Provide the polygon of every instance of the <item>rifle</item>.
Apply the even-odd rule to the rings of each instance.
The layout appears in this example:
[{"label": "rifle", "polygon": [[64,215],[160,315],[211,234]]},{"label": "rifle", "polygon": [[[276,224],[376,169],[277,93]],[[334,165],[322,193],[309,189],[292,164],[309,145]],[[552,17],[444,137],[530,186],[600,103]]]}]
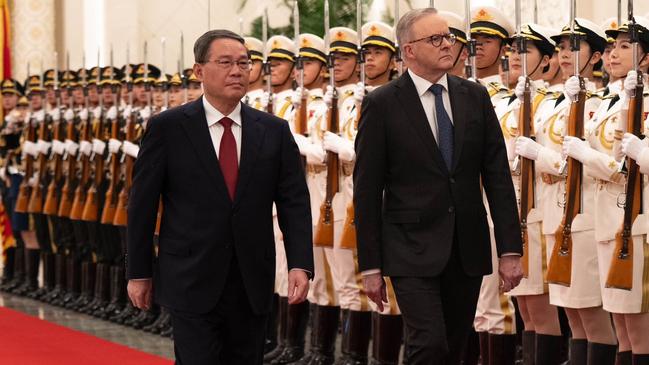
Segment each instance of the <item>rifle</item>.
[{"label": "rifle", "polygon": [[308,131],[307,122],[307,99],[304,87],[304,74],[303,59],[300,55],[300,47],[299,36],[300,32],[299,21],[299,12],[298,1],[294,1],[294,44],[297,52],[295,58],[296,70],[298,70],[298,86],[302,91],[300,107],[299,108],[296,115],[295,126],[295,133],[303,135],[307,135]]},{"label": "rifle", "polygon": [[[324,200],[320,208],[320,217],[315,231],[314,244],[320,246],[332,247],[334,243],[333,241],[334,231],[333,225],[334,221],[333,203],[333,199],[339,188],[339,164],[338,155],[328,150],[327,155],[327,172],[326,195]],[[334,72],[333,68],[334,64],[334,57],[330,50],[329,25],[329,13],[328,0],[325,0],[325,41],[328,52],[328,65],[330,76],[329,80],[333,93],[331,104],[327,116],[328,124],[327,129],[329,132],[337,134],[339,129],[338,98],[337,91],[335,87]]]},{"label": "rifle", "polygon": [[268,37],[268,16],[267,9],[265,9],[262,18],[262,37],[265,49],[265,59],[263,65],[263,72],[266,78],[266,91],[268,95],[268,104],[266,110],[269,114],[274,114],[274,110],[272,92],[272,86],[271,65],[267,55],[271,52],[267,45]]},{"label": "rifle", "polygon": [[[397,71],[399,77],[403,74],[404,70],[403,60],[401,54],[400,46],[397,39],[395,33],[395,50],[396,48],[395,57],[397,65]],[[396,33],[397,26],[400,18],[399,9],[399,0],[394,0],[394,12],[395,14],[393,24],[393,28]]]},{"label": "rifle", "polygon": [[[110,165],[110,183],[105,195],[104,205],[99,223],[106,224],[113,224],[115,214],[118,201],[118,185],[120,177],[120,160],[118,156],[119,151],[115,153],[110,153],[108,157],[108,162]],[[117,93],[118,91],[116,86],[112,82],[114,78],[113,73],[113,61],[112,46],[110,59],[111,69],[111,85],[113,100],[113,105],[116,109],[118,106]],[[120,122],[119,114],[111,122],[111,139],[119,140]]]},{"label": "rifle", "polygon": [[[33,175],[34,171],[34,161],[33,156],[29,154],[25,154],[25,175],[19,187],[19,192],[15,208],[15,211],[21,213],[27,213],[31,191],[31,186],[29,185],[29,181]],[[35,134],[34,121],[32,120],[33,116],[31,116],[28,122],[25,141],[34,142],[35,140]],[[30,110],[30,115],[34,114]],[[30,107],[31,109],[31,102]]]},{"label": "rifle", "polygon": [[[548,282],[566,286],[570,286],[571,282],[572,262],[572,245],[571,226],[574,219],[582,210],[582,181],[583,175],[582,164],[577,160],[568,156],[567,163],[567,180],[565,193],[566,199],[562,221],[555,233],[555,243],[548,266],[547,277]],[[580,44],[580,36],[574,32],[575,17],[574,15],[575,1],[573,1],[571,11],[571,30],[570,41],[573,54],[574,74],[579,77],[581,87],[576,100],[571,104],[567,129],[567,134],[574,137],[583,138],[584,132],[584,116],[586,96],[585,81],[580,76],[579,56]]]},{"label": "rifle", "polygon": [[[466,66],[466,78],[472,78],[476,81],[478,79],[477,70],[476,60],[477,50],[477,40],[472,37],[471,32],[470,0],[465,0],[465,24],[467,40],[468,58]],[[517,20],[519,21],[518,25],[520,25],[520,15],[521,14],[517,13]],[[520,4],[518,9],[520,11]]]},{"label": "rifle", "polygon": [[[93,129],[93,151],[88,159],[94,163],[94,174],[92,183],[87,193],[81,219],[88,222],[94,222],[98,220],[99,202],[98,191],[103,182],[104,174],[104,160],[103,156],[98,156],[94,151],[95,140],[99,140],[103,142],[103,135],[106,116],[103,109],[103,98],[99,89],[101,69],[97,76],[96,82],[99,95],[99,99],[101,114],[98,120],[93,120],[92,125],[97,127]],[[99,68],[100,62],[99,51],[98,54],[97,64]]]},{"label": "rifle", "polygon": [[[132,174],[134,158],[123,153],[122,157],[124,165],[124,185],[119,194],[114,216],[113,225],[118,226],[127,226],[127,211],[128,199],[132,182]],[[125,141],[132,141],[135,137],[135,131],[134,127],[135,121],[133,112],[126,122],[126,132]],[[129,106],[133,104],[132,84],[129,76],[127,76],[127,85],[129,97]],[[127,69],[129,71],[126,75],[130,75],[129,65],[127,60]]]},{"label": "rifle", "polygon": [[[615,248],[605,286],[611,288],[631,290],[633,285],[633,249],[632,226],[642,209],[642,189],[643,179],[635,160],[626,157],[626,169],[627,179],[623,222],[615,237]],[[633,17],[633,1],[629,0],[629,30],[631,42],[633,46],[633,63],[637,73],[638,81],[634,96],[630,98],[627,125],[627,130],[637,136],[642,137],[643,97],[644,87],[642,73],[638,66],[638,26]]]},{"label": "rifle", "polygon": [[[520,220],[521,234],[523,246],[523,254],[521,258],[522,268],[524,277],[528,277],[529,271],[529,243],[527,221],[528,214],[534,207],[534,182],[535,178],[534,165],[534,161],[520,156],[516,156],[517,161],[514,162],[515,170],[520,166]],[[532,129],[531,81],[527,72],[527,40],[523,35],[521,29],[521,15],[520,0],[516,0],[516,7],[517,10],[516,15],[518,38],[518,53],[521,54],[522,62],[522,72],[526,80],[521,109],[519,116],[519,130],[522,136],[529,138],[533,138]]]},{"label": "rifle", "polygon": [[[34,187],[32,188],[27,209],[28,213],[43,213],[43,186],[47,174],[48,156],[41,152],[38,157],[38,180]],[[47,127],[49,116],[46,116],[39,126],[38,139],[45,141],[47,137]]]},{"label": "rifle", "polygon": [[[62,176],[62,156],[59,154],[52,151],[51,157],[54,161],[53,177],[48,186],[44,205],[43,206],[43,213],[47,215],[57,215],[59,206],[59,199],[57,193],[57,186],[59,186]],[[56,99],[58,114],[58,120],[53,122],[53,135],[52,142],[56,141],[62,143],[61,132],[62,127],[61,122],[61,91],[59,86],[58,61],[55,60],[56,65],[55,70],[55,77],[54,90]],[[54,59],[57,60],[57,54],[55,51]]]},{"label": "rifle", "polygon": [[[83,209],[87,196],[87,188],[90,176],[90,162],[89,157],[80,151],[77,155],[76,162],[81,162],[81,166],[79,183],[74,192],[74,197],[71,205],[69,218],[72,220],[81,220],[82,218]],[[82,76],[82,82],[84,98],[85,103],[84,107],[88,114],[86,119],[81,127],[81,133],[79,138],[80,144],[85,143],[90,143],[90,131],[91,127],[87,81],[85,72]],[[86,66],[85,57],[83,57],[83,68],[85,69]]]},{"label": "rifle", "polygon": [[[350,202],[346,208],[346,214],[343,226],[343,230],[341,236],[341,248],[352,249],[356,248],[357,243],[356,238],[355,215],[353,202]],[[360,81],[364,87],[366,82],[365,67],[365,60],[362,47],[363,37],[361,22],[362,24],[362,5],[360,0],[357,0],[357,33],[359,36],[360,43],[358,49],[358,62],[360,66]],[[354,126],[357,130],[361,114],[361,106],[358,102],[356,106],[357,110],[357,113]]]}]

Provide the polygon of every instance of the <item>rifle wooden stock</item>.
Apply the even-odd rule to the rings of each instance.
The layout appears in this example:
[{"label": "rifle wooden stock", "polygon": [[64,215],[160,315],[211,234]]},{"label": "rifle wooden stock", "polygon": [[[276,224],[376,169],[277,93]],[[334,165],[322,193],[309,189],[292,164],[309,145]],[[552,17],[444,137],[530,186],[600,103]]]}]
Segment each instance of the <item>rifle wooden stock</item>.
[{"label": "rifle wooden stock", "polygon": [[[571,226],[574,219],[581,211],[582,191],[582,164],[576,159],[569,157],[567,161],[566,194],[566,199],[562,221],[555,233],[555,242],[548,266],[547,277],[547,281],[551,283],[567,286],[571,285],[572,259],[572,243]],[[567,128],[567,135],[579,138],[582,138],[584,134],[584,117],[586,94],[584,87],[578,94],[578,101],[571,103],[569,118]]]},{"label": "rifle wooden stock", "polygon": [[162,199],[160,196],[159,205],[159,206],[156,218],[156,224],[154,232],[155,235],[159,235],[160,233],[162,216],[163,214],[163,206]]},{"label": "rifle wooden stock", "polygon": [[301,99],[301,103],[296,115],[297,119],[295,123],[296,133],[303,135],[305,135],[308,133],[307,118],[307,98],[304,94]]},{"label": "rifle wooden stock", "polygon": [[[59,200],[57,192],[57,187],[62,179],[62,156],[56,153],[53,153],[54,164],[53,177],[50,181],[47,188],[47,192],[44,205],[43,206],[43,213],[47,215],[57,215],[59,207]],[[60,121],[53,122],[53,140],[61,141],[61,126]]]},{"label": "rifle wooden stock", "polygon": [[[128,199],[132,182],[132,174],[134,158],[128,155],[124,155],[124,185],[119,193],[117,206],[115,212],[113,223],[116,226],[127,226],[127,211]],[[135,137],[134,122],[132,114],[127,123],[125,140],[132,142]]]},{"label": "rifle wooden stock", "polygon": [[[110,184],[105,196],[104,205],[100,222],[103,224],[113,224],[116,212],[118,201],[118,184],[120,177],[120,163],[117,152],[111,155],[110,166]],[[118,139],[119,135],[119,118],[115,118],[111,124],[111,138]]]},{"label": "rifle wooden stock", "polygon": [[[94,170],[93,173],[94,174],[91,186],[87,193],[85,204],[83,208],[82,217],[82,221],[94,222],[99,220],[99,190],[104,178],[104,157],[93,153]],[[97,122],[99,123],[95,137],[103,140],[103,117]]]},{"label": "rifle wooden stock", "polygon": [[341,239],[341,248],[351,249],[355,249],[357,246],[357,240],[355,222],[355,215],[353,202],[347,205],[345,221],[344,220],[343,229]]},{"label": "rifle wooden stock", "polygon": [[[26,154],[25,157],[25,175],[19,187],[19,192],[15,208],[15,211],[19,213],[27,213],[28,211],[29,200],[31,193],[31,186],[29,185],[29,181],[33,175],[34,171],[33,163],[34,163],[32,155]],[[31,119],[26,126],[27,130],[25,141],[29,141],[34,142],[35,138],[35,130]]]},{"label": "rifle wooden stock", "polygon": [[[333,199],[339,188],[339,160],[337,154],[329,151],[327,154],[327,173],[326,194],[325,199],[320,208],[320,217],[315,231],[314,244],[318,246],[333,247],[334,243],[333,237],[334,235],[334,230],[333,226],[334,222]],[[335,92],[328,113],[328,131],[337,134],[339,128],[337,98]]]},{"label": "rifle wooden stock", "polygon": [[[74,186],[76,178],[76,166],[77,160],[76,156],[71,156],[67,155],[67,172],[61,192],[61,198],[57,216],[69,218],[71,211],[74,198]],[[74,120],[67,123],[67,139],[74,141],[75,137],[75,131]]]},{"label": "rifle wooden stock", "polygon": [[[89,156],[79,152],[79,156],[81,160],[81,178],[74,192],[74,196],[70,213],[70,219],[75,220],[82,220],[83,211],[87,197],[87,188],[90,176],[90,163]],[[79,141],[89,141],[90,131],[91,126],[89,120],[86,120],[82,128],[82,133]]]},{"label": "rifle wooden stock", "polygon": [[[44,180],[47,174],[47,167],[48,157],[46,154],[40,153],[38,159],[38,180],[34,187],[32,188],[27,211],[30,213],[42,213],[44,200],[43,193],[43,188]],[[38,139],[46,140],[47,128],[47,117],[39,127]]]},{"label": "rifle wooden stock", "polygon": [[[614,288],[627,290],[631,290],[633,285],[633,248],[632,227],[637,217],[640,213],[642,209],[642,188],[643,180],[637,164],[635,160],[627,158],[627,174],[626,197],[624,211],[624,216],[622,226],[616,234],[615,244],[615,248],[605,285],[608,288]],[[642,74],[640,71],[639,75],[638,86],[635,91],[635,96],[629,101],[628,122],[627,130],[640,138],[642,135],[643,95],[643,87]]]},{"label": "rifle wooden stock", "polygon": [[[527,219],[529,212],[534,208],[534,182],[535,178],[534,165],[534,161],[520,156],[521,163],[520,188],[520,219],[521,235],[523,244],[522,267],[524,277],[528,277],[529,271],[529,245],[527,225]],[[524,137],[532,138],[532,108],[530,86],[525,89],[522,108],[519,114],[519,129]]]}]

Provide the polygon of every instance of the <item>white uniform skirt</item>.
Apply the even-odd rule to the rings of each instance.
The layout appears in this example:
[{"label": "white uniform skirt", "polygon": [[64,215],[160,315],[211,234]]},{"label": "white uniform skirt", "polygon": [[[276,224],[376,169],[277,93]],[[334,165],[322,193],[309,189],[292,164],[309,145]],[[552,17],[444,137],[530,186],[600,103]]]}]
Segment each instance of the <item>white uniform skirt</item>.
[{"label": "white uniform skirt", "polygon": [[613,256],[615,253],[615,242],[614,240],[597,243],[597,251],[599,258],[599,266],[600,280],[603,303],[603,308],[607,311],[620,314],[630,314],[645,313],[649,312],[649,244],[647,244],[646,235],[635,235],[633,238],[633,274],[632,289],[628,290],[605,287],[606,281]]}]

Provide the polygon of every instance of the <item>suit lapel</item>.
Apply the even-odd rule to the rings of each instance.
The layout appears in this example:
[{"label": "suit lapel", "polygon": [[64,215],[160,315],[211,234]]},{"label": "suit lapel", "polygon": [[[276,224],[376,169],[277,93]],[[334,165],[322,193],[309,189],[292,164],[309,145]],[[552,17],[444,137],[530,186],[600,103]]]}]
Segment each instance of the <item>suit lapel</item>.
[{"label": "suit lapel", "polygon": [[454,145],[452,169],[453,171],[456,169],[462,150],[467,120],[466,121],[467,97],[466,99],[467,90],[465,86],[461,85],[460,79],[448,74],[449,97],[450,97],[454,129]]},{"label": "suit lapel", "polygon": [[396,85],[400,89],[395,93],[397,98],[406,112],[410,121],[410,125],[415,129],[416,135],[420,138],[427,149],[442,171],[447,171],[445,163],[436,143],[435,139],[415,86],[408,72],[401,76]]},{"label": "suit lapel", "polygon": [[241,109],[242,119],[242,130],[241,153],[241,158],[239,166],[239,173],[234,202],[234,209],[238,205],[249,182],[252,175],[252,171],[258,156],[259,148],[261,146],[265,132],[264,126],[259,122],[259,118],[252,113],[252,108],[244,104]]},{"label": "suit lapel", "polygon": [[213,181],[223,197],[229,200],[228,193],[213,144],[210,135],[205,114],[202,97],[186,106],[185,113],[188,118],[186,122],[182,124],[190,141],[193,146],[198,157],[206,170],[207,174]]}]

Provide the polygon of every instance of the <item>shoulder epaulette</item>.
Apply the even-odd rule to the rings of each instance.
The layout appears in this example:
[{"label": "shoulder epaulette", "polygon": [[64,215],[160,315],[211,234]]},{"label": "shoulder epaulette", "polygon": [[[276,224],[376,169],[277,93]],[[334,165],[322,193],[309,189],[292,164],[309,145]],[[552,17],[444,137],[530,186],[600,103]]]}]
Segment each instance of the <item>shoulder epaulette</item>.
[{"label": "shoulder epaulette", "polygon": [[510,90],[502,84],[498,82],[491,82],[487,84],[489,85],[488,86],[499,91],[503,91],[505,92]]},{"label": "shoulder epaulette", "polygon": [[544,88],[539,88],[535,91],[540,94],[548,96],[547,95],[551,92],[548,89]]},{"label": "shoulder epaulette", "polygon": [[323,96],[319,95],[310,95],[309,97],[311,101],[318,100],[324,99],[323,98]]}]

